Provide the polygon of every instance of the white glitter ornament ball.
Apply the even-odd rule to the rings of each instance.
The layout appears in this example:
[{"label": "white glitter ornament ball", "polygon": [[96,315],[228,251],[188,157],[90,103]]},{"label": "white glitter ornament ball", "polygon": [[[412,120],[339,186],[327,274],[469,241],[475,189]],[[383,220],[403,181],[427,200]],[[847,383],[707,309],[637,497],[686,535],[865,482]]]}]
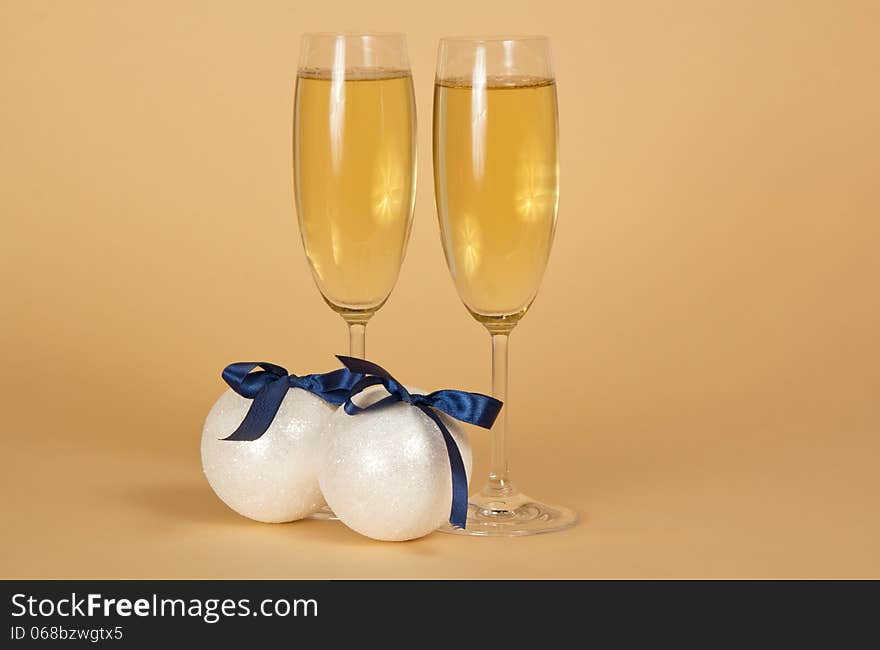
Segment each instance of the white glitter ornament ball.
[{"label": "white glitter ornament ball", "polygon": [[323,437],[328,419],[336,407],[311,393],[298,388],[290,388],[286,394],[272,424],[259,439],[251,441],[229,441],[221,439],[233,434],[253,402],[228,389],[214,405],[208,415],[204,426],[201,447],[202,466],[211,487],[223,502],[241,515],[258,521],[272,523],[293,521],[307,516],[325,505],[317,480],[325,444]]},{"label": "white glitter ornament ball", "polygon": [[[397,404],[349,416],[341,406],[330,418],[327,431],[328,440],[327,453],[319,478],[321,489],[328,504],[339,519],[350,528],[366,536],[382,541],[403,541],[428,535],[449,519],[452,499],[452,483],[449,457],[442,434],[436,424],[418,408],[406,403]],[[469,481],[472,467],[472,453],[467,434],[455,420],[440,411],[436,411],[456,441]],[[387,395],[383,388],[375,387],[353,398],[358,405],[365,406]],[[423,393],[417,389],[408,389],[412,393]]]}]

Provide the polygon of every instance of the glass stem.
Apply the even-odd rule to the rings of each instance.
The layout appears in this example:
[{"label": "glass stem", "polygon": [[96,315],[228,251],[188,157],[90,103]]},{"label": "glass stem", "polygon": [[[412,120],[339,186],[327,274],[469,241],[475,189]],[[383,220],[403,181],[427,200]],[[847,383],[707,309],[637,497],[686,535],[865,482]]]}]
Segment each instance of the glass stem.
[{"label": "glass stem", "polygon": [[349,349],[349,356],[362,359],[365,359],[365,335],[366,323],[348,322],[350,346]]},{"label": "glass stem", "polygon": [[493,496],[501,497],[512,494],[514,490],[509,478],[509,470],[507,452],[507,427],[509,408],[507,397],[508,387],[508,354],[509,332],[496,332],[491,334],[492,350],[492,396],[505,403],[491,430],[492,437],[491,448],[489,482],[483,490],[483,494]]}]

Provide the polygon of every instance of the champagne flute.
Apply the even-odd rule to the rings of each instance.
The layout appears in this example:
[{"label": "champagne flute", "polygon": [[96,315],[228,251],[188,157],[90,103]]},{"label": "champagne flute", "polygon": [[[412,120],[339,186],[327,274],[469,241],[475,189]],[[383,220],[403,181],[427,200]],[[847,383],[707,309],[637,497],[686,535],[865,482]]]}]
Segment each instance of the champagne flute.
[{"label": "champagne flute", "polygon": [[[404,34],[353,34],[323,33],[302,36],[294,106],[293,143],[294,182],[300,233],[314,279],[327,304],[344,318],[349,330],[349,356],[365,357],[365,331],[367,323],[388,298],[396,282],[405,253],[413,215],[416,175],[416,114],[412,80],[408,60]],[[336,518],[327,507],[311,516],[318,519]]]},{"label": "champagne flute", "polygon": [[540,285],[554,237],[558,201],[557,110],[556,87],[551,65],[549,42],[545,37],[501,37],[497,38],[445,38],[440,41],[434,97],[433,147],[435,192],[442,241],[447,262],[461,300],[472,316],[489,330],[492,348],[492,394],[506,403],[493,428],[489,478],[485,487],[470,499],[466,530],[446,527],[440,530],[475,535],[523,535],[559,530],[573,525],[578,517],[569,509],[543,504],[522,494],[510,480],[507,455],[508,375],[508,343],[511,332],[532,304]]},{"label": "champagne flute", "polygon": [[365,325],[388,298],[396,282],[408,242],[415,197],[416,161],[416,112],[404,34],[350,34],[322,33],[303,35],[296,86],[293,133],[294,184],[301,237],[314,279],[327,304],[345,320],[349,327],[350,356],[365,358]]}]

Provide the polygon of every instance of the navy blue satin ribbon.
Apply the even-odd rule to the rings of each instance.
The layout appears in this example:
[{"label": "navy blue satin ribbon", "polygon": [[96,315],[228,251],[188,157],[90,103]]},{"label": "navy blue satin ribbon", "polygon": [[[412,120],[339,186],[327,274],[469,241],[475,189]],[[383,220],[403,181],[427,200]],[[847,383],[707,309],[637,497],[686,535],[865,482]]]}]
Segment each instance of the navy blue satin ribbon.
[{"label": "navy blue satin ribbon", "polygon": [[[369,361],[345,356],[337,356],[347,369],[364,376],[352,387],[344,408],[347,414],[353,415],[399,402],[405,402],[417,407],[435,422],[442,434],[448,452],[452,477],[452,503],[449,521],[454,526],[465,529],[467,514],[468,492],[466,471],[459,449],[453,437],[435,410],[439,410],[458,420],[490,430],[503,405],[501,401],[482,394],[453,390],[439,390],[426,395],[412,394],[383,368]],[[389,395],[366,407],[361,407],[352,402],[352,397],[369,387],[382,384]]]},{"label": "navy blue satin ribbon", "polygon": [[[352,388],[363,378],[361,374],[352,373],[347,367],[327,373],[299,376],[291,374],[281,366],[264,362],[240,362],[228,365],[223,371],[222,376],[231,389],[240,395],[254,401],[237,430],[223,440],[242,441],[252,441],[261,437],[269,427],[274,419],[288,390],[292,388],[300,388],[310,392],[332,404],[337,405],[343,404],[349,396]],[[251,372],[258,367],[262,369],[256,372]]]}]

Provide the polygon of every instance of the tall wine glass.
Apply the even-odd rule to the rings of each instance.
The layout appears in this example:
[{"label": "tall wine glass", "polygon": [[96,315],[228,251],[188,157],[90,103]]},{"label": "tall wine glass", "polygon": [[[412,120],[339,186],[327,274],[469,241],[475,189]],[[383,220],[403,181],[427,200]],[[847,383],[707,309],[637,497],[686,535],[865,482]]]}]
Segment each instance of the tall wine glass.
[{"label": "tall wine glass", "polygon": [[444,252],[459,295],[471,315],[486,327],[492,339],[492,395],[506,403],[493,428],[489,479],[481,491],[470,498],[466,530],[443,528],[447,531],[475,535],[521,535],[554,531],[573,525],[578,517],[569,509],[544,504],[522,494],[510,480],[507,455],[508,386],[508,343],[511,332],[530,307],[538,291],[554,238],[558,196],[557,116],[556,86],[551,64],[549,42],[545,37],[503,37],[495,38],[445,38],[440,41],[434,97],[433,145],[435,193]]},{"label": "tall wine glass", "polygon": [[[364,358],[366,324],[388,298],[396,282],[406,250],[414,208],[416,173],[416,115],[412,79],[408,63],[405,36],[401,34],[346,34],[326,33],[303,35],[296,84],[293,132],[294,185],[301,237],[315,282],[328,305],[348,323],[350,356]],[[319,519],[335,518],[327,507],[312,516]]]},{"label": "tall wine glass", "polygon": [[296,86],[293,133],[294,184],[301,237],[315,281],[327,304],[344,318],[349,327],[351,357],[365,357],[365,330],[367,322],[386,301],[396,282],[408,242],[415,197],[416,161],[416,110],[404,34],[347,34],[323,33],[303,35]]}]

